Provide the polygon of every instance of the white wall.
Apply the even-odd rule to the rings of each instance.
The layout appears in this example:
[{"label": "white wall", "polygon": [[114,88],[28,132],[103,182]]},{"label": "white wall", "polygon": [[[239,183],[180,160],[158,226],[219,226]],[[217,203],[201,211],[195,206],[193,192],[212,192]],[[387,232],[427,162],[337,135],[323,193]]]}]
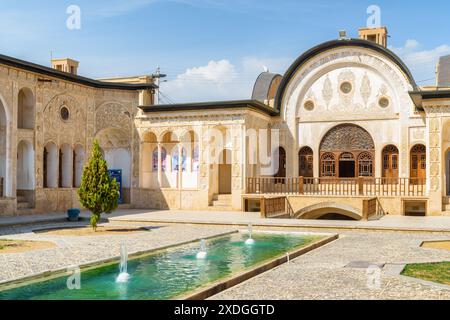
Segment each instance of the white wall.
[{"label": "white wall", "polygon": [[131,160],[130,151],[126,149],[119,148],[117,149],[111,149],[105,150],[105,159],[107,162],[109,170],[116,169],[116,170],[121,169],[122,171],[122,186],[125,188],[131,188]]}]

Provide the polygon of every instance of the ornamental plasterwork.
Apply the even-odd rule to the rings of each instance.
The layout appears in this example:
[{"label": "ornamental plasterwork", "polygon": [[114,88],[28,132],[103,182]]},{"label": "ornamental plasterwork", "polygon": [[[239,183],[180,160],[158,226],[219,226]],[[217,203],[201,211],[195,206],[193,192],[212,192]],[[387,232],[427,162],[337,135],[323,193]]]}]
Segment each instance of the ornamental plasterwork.
[{"label": "ornamental plasterwork", "polygon": [[357,150],[374,150],[375,146],[372,138],[369,133],[360,127],[355,125],[339,125],[339,126],[332,128],[325,136],[322,141],[320,148],[320,152],[332,152],[340,150],[350,151]]},{"label": "ornamental plasterwork", "polygon": [[347,49],[332,53],[331,53],[305,66],[298,74],[295,78],[295,82],[290,84],[286,93],[286,97],[283,103],[284,113],[284,119],[293,119],[297,109],[292,107],[298,107],[298,103],[291,101],[296,98],[291,94],[302,82],[306,78],[312,73],[325,64],[330,64],[335,61],[344,60],[349,63],[353,63],[362,66],[366,65],[379,72],[391,81],[392,85],[398,93],[400,98],[403,102],[403,107],[408,108],[410,107],[412,103],[408,93],[410,85],[408,84],[407,80],[400,76],[400,71],[393,67],[376,55],[371,55],[364,51],[359,49]]},{"label": "ornamental plasterwork", "polygon": [[369,98],[370,96],[372,91],[371,84],[370,80],[367,74],[368,73],[365,73],[362,79],[360,90],[361,98],[362,96],[364,103],[364,105],[367,109]]},{"label": "ornamental plasterwork", "polygon": [[95,128],[97,133],[103,129],[110,128],[116,128],[120,129],[129,134],[131,134],[131,115],[127,109],[121,104],[114,102],[109,103],[105,103],[98,108],[96,112],[95,119]]},{"label": "ornamental plasterwork", "polygon": [[[73,97],[68,95],[58,95],[51,100],[44,109],[42,117],[42,122],[43,142],[47,143],[47,142],[51,141],[55,143],[59,146],[63,144],[68,144],[72,146],[76,144],[85,145],[86,129],[86,113],[79,101]],[[68,119],[64,120],[61,117],[61,108],[66,107],[69,111],[69,115]],[[41,120],[40,114],[37,120]]]},{"label": "ornamental plasterwork", "polygon": [[322,91],[322,96],[324,100],[326,103],[326,110],[328,110],[330,106],[330,103],[333,97],[333,89],[331,81],[329,78],[328,74],[325,80]]}]

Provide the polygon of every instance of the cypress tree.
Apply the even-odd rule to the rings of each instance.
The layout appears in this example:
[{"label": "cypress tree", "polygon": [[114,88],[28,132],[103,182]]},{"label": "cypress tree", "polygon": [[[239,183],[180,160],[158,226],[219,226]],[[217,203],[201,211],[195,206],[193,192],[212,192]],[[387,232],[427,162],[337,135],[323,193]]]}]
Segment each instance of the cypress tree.
[{"label": "cypress tree", "polygon": [[108,172],[107,164],[102,155],[98,141],[96,139],[93,144],[92,154],[88,164],[83,171],[81,185],[78,191],[79,200],[82,205],[91,212],[90,224],[96,232],[98,222],[99,222],[102,213],[110,214],[112,212],[117,208],[120,195],[119,189],[119,185],[115,179],[111,178]]}]

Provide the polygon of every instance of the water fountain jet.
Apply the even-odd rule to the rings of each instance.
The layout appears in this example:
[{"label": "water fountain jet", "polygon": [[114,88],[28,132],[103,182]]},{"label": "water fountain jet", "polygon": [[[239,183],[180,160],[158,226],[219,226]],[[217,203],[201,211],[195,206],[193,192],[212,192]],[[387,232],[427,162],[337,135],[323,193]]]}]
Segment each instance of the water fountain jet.
[{"label": "water fountain jet", "polygon": [[125,244],[121,244],[121,256],[119,269],[120,273],[116,279],[116,283],[125,283],[129,281],[130,276],[127,271],[127,267],[128,257],[127,250]]},{"label": "water fountain jet", "polygon": [[251,245],[255,244],[255,240],[252,238],[253,228],[252,223],[249,223],[248,225],[248,229],[249,237],[245,242],[246,245]]},{"label": "water fountain jet", "polygon": [[200,251],[197,253],[196,258],[199,259],[204,259],[208,256],[207,255],[206,241],[203,239],[202,239],[200,245]]}]

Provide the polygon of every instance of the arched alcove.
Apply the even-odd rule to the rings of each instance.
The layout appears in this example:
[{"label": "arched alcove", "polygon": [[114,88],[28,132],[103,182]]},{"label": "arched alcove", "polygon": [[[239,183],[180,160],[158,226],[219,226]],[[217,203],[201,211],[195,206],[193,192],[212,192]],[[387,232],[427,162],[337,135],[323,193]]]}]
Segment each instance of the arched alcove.
[{"label": "arched alcove", "polygon": [[34,129],[35,121],[35,98],[33,93],[31,89],[27,88],[23,88],[19,91],[18,98],[18,122],[17,124],[19,129]]},{"label": "arched alcove", "polygon": [[48,142],[44,148],[44,152],[43,159],[44,160],[43,167],[43,178],[44,188],[58,188],[58,173],[59,175],[58,166],[58,147],[52,142]]},{"label": "arched alcove", "polygon": [[34,152],[33,147],[30,142],[26,141],[20,141],[18,145],[17,152],[17,190],[34,190],[35,179],[34,176]]}]

